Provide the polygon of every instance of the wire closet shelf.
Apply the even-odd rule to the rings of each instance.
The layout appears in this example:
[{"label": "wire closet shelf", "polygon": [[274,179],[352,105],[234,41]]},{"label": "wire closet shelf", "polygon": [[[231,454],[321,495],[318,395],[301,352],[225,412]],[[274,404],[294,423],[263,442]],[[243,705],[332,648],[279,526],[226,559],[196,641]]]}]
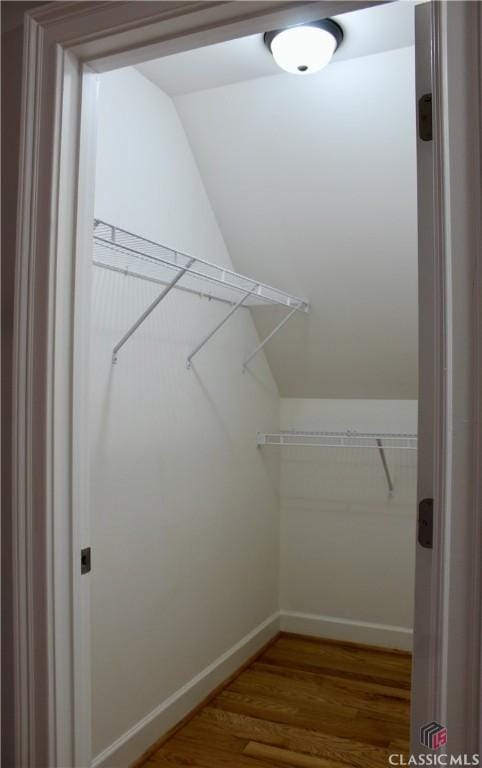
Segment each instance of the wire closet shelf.
[{"label": "wire closet shelf", "polygon": [[377,449],[388,486],[389,496],[393,495],[394,485],[392,476],[385,452],[386,449],[417,451],[417,435],[412,433],[359,433],[354,431],[338,432],[316,431],[303,431],[291,430],[277,433],[257,433],[257,446],[294,446],[336,448]]},{"label": "wire closet shelf", "polygon": [[380,440],[384,448],[393,448],[405,450],[417,450],[417,435],[412,433],[361,433],[353,431],[340,432],[288,430],[277,433],[257,433],[257,445],[285,446],[289,445],[310,447],[349,448],[380,448]]},{"label": "wire closet shelf", "polygon": [[188,368],[194,356],[239,307],[280,306],[287,309],[288,313],[259,346],[244,362],[243,370],[247,364],[296,311],[309,312],[308,301],[203,259],[191,256],[98,219],[94,219],[93,264],[105,269],[157,283],[165,288],[115,347],[113,353],[114,362],[121,347],[173,287],[231,305],[230,313],[203,340],[188,358]]}]

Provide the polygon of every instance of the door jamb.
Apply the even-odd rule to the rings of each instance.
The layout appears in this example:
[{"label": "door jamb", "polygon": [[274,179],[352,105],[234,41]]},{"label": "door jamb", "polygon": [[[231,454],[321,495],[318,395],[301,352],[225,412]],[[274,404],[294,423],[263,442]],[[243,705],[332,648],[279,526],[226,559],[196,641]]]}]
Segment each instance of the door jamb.
[{"label": "door jamb", "polygon": [[[86,667],[76,656],[76,630],[89,625],[85,583],[78,578],[78,556],[82,541],[72,510],[85,514],[87,503],[72,472],[79,448],[75,424],[78,393],[74,388],[78,334],[75,317],[76,255],[84,233],[77,217],[78,161],[81,144],[81,90],[85,85],[82,65],[101,71],[146,59],[146,48],[151,58],[270,28],[374,4],[369,2],[273,2],[151,2],[147,3],[57,2],[26,15],[22,101],[20,169],[17,233],[14,343],[13,462],[13,513],[16,757],[17,765],[84,766],[89,730],[78,730],[88,693],[78,694]],[[457,731],[456,703],[468,711],[464,685],[481,665],[480,631],[461,657],[450,621],[455,605],[451,592],[453,584],[465,589],[464,622],[480,596],[480,565],[474,562],[480,540],[482,476],[482,448],[478,431],[481,415],[482,369],[477,321],[482,317],[480,248],[475,240],[480,194],[480,142],[465,133],[469,117],[452,104],[460,50],[472,71],[466,87],[474,96],[472,118],[481,92],[480,60],[473,44],[464,47],[476,14],[480,46],[480,4],[464,3],[433,3],[434,90],[443,95],[435,115],[444,149],[443,161],[436,160],[442,197],[438,209],[442,221],[437,244],[444,293],[438,297],[441,341],[448,355],[436,376],[451,386],[444,388],[443,412],[434,414],[446,439],[437,446],[440,463],[440,529],[444,543],[434,561],[434,575],[440,587],[440,599],[435,607],[437,632],[430,640],[436,674],[444,680],[436,708],[445,724]],[[460,151],[457,172],[476,196],[463,213],[451,193],[454,186],[453,162]],[[451,478],[471,488],[458,511],[459,535],[454,538],[454,496]],[[476,744],[474,717],[465,720],[465,744]],[[448,702],[451,675],[459,674],[457,701]],[[453,233],[463,234],[465,227],[470,236],[454,249]],[[471,569],[458,569],[458,557],[465,552]],[[464,467],[468,445],[472,451],[471,467]],[[451,294],[455,272],[459,293]],[[465,392],[470,409],[460,407]],[[468,286],[479,286],[479,292],[462,290]],[[467,304],[459,317],[461,297]],[[470,339],[460,337],[469,330]]]}]

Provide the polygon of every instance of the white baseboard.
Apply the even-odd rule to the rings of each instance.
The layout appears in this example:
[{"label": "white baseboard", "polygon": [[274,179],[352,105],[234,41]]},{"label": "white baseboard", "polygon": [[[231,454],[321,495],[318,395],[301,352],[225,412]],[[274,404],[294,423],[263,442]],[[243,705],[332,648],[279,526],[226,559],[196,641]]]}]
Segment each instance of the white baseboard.
[{"label": "white baseboard", "polygon": [[96,757],[92,763],[92,768],[126,768],[158,739],[191,711],[212,691],[241,666],[279,631],[283,631],[323,638],[349,641],[405,650],[410,650],[412,645],[412,630],[402,627],[350,620],[327,616],[289,611],[281,611],[268,618],[132,727]]},{"label": "white baseboard", "polygon": [[291,611],[281,611],[280,627],[282,631],[308,635],[321,638],[349,641],[364,644],[375,645],[394,649],[411,650],[413,631],[408,628],[339,618],[335,617]]},{"label": "white baseboard", "polygon": [[264,621],[167,699],[94,758],[91,768],[126,768],[133,762],[158,739],[191,711],[211,692],[241,666],[279,631],[280,613],[275,613]]}]

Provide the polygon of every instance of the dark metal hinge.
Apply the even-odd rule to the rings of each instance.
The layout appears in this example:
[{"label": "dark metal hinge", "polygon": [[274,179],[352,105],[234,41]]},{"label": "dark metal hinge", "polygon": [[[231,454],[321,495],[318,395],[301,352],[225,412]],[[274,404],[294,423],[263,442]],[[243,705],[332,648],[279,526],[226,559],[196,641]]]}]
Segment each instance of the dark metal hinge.
[{"label": "dark metal hinge", "polygon": [[91,547],[86,547],[81,550],[81,575],[91,572]]},{"label": "dark metal hinge", "polygon": [[418,513],[418,541],[420,545],[426,548],[433,548],[433,499],[427,498],[420,501]]},{"label": "dark metal hinge", "polygon": [[432,113],[432,93],[428,93],[421,96],[418,103],[418,122],[419,136],[422,141],[432,141],[433,136]]}]

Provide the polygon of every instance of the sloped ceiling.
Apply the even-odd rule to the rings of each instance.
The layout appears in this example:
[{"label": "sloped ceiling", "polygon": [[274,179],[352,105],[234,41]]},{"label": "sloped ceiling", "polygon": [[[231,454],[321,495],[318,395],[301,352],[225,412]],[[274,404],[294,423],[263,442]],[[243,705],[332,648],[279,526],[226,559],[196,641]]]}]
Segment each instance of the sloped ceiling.
[{"label": "sloped ceiling", "polygon": [[[279,74],[279,70],[263,42],[263,34],[258,34],[184,52],[137,65],[138,70],[170,96],[176,96],[266,76]],[[414,25],[413,21],[415,0],[404,0],[400,2],[390,2],[370,8],[333,17],[343,27],[344,35],[343,44],[336,53],[337,62],[408,46],[414,44]]]},{"label": "sloped ceiling", "polygon": [[[175,97],[175,102],[236,269],[311,300],[311,314],[295,316],[265,349],[282,397],[388,398],[400,399],[417,397],[417,272],[414,50],[411,46],[355,58],[339,59],[317,75],[304,78],[278,73],[229,83]],[[265,336],[281,317],[275,308],[255,310],[254,318],[260,334]],[[379,9],[370,9],[349,15],[365,17]],[[390,5],[382,8],[388,20]],[[407,33],[413,34],[411,15]]]}]

